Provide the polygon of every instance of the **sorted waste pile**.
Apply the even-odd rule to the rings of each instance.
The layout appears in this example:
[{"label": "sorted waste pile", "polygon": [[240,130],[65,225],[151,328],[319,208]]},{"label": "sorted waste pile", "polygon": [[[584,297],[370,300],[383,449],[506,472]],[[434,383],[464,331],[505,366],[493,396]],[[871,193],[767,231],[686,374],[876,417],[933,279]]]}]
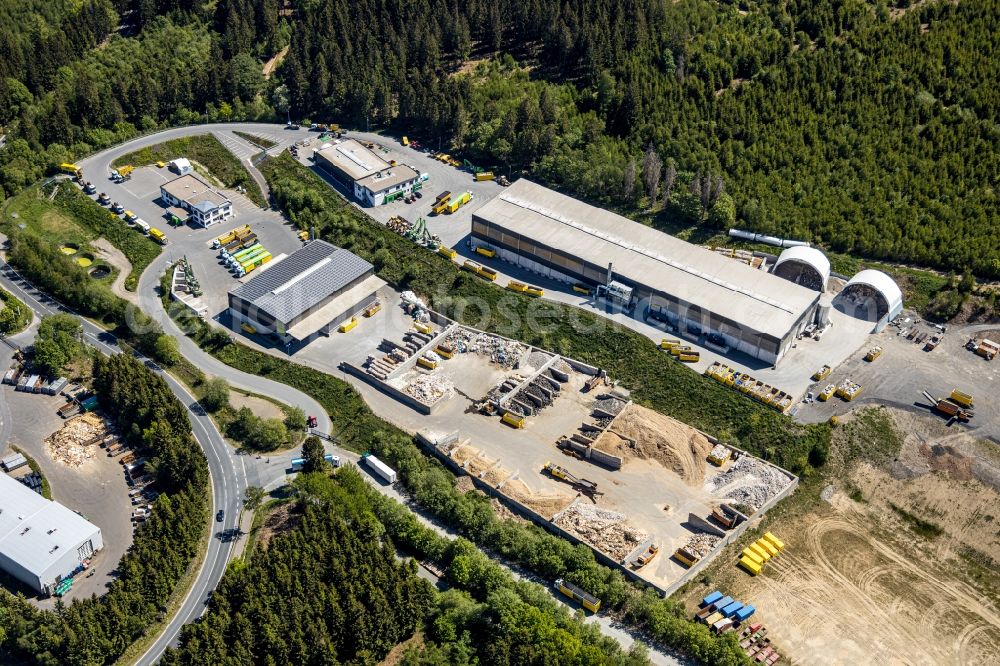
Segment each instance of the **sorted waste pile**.
[{"label": "sorted waste pile", "polygon": [[747,455],[742,455],[727,471],[716,476],[710,484],[712,492],[725,492],[724,497],[757,510],[773,497],[786,488],[790,481],[787,475],[775,468]]},{"label": "sorted waste pile", "polygon": [[722,537],[706,533],[698,533],[689,538],[684,547],[684,550],[701,558],[705,558],[722,539]]},{"label": "sorted waste pile", "polygon": [[618,414],[623,410],[627,402],[611,396],[595,401],[593,408],[614,416]]},{"label": "sorted waste pile", "polygon": [[608,454],[624,458],[632,457],[655,460],[678,475],[687,483],[693,485],[704,481],[706,466],[706,457],[712,447],[708,439],[694,428],[654,411],[633,403],[622,409],[608,430],[599,437],[594,445],[596,449]]},{"label": "sorted waste pile", "polygon": [[98,443],[108,431],[103,420],[93,413],[89,412],[65,422],[62,427],[47,438],[44,442],[47,452],[52,459],[72,467],[80,467],[85,461],[95,457]]},{"label": "sorted waste pile", "polygon": [[511,479],[506,481],[500,489],[502,493],[533,511],[546,519],[550,519],[557,513],[565,508],[573,501],[572,497],[562,493],[547,493],[532,491],[519,479]]},{"label": "sorted waste pile", "polygon": [[447,376],[440,374],[420,374],[403,388],[403,392],[421,402],[429,405],[434,403],[446,395],[449,394],[453,387],[453,383]]},{"label": "sorted waste pile", "polygon": [[516,366],[519,360],[526,350],[525,346],[518,342],[505,339],[485,333],[472,331],[464,328],[459,328],[448,334],[445,343],[462,353],[470,352],[489,357],[492,362],[504,368],[512,368]]},{"label": "sorted waste pile", "polygon": [[554,523],[563,529],[585,541],[615,559],[621,561],[647,538],[648,534],[628,522],[625,514],[597,507],[596,505],[577,502],[562,513]]}]

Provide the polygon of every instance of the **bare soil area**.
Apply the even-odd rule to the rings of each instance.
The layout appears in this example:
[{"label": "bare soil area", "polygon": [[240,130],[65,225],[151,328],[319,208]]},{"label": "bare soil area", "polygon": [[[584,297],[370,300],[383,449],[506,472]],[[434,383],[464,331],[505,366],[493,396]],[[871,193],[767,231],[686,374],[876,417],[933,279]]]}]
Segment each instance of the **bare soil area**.
[{"label": "bare soil area", "polygon": [[901,450],[884,463],[860,462],[848,471],[829,475],[832,482],[813,505],[792,506],[769,517],[762,526],[785,541],[786,550],[769,562],[760,576],[752,577],[733,566],[733,559],[720,558],[711,581],[695,585],[688,592],[689,604],[715,588],[754,604],[776,647],[795,664],[912,664],[957,665],[997,663],[1000,645],[1000,492],[978,478],[990,479],[990,461],[975,453],[982,444],[963,432],[955,433],[927,416],[892,409],[897,428],[905,435]]},{"label": "bare soil area", "polygon": [[514,479],[506,482],[502,489],[503,493],[531,509],[545,518],[550,519],[557,513],[567,507],[573,501],[573,497],[565,494],[551,494],[532,491],[520,479]]},{"label": "bare soil area", "polygon": [[286,503],[280,505],[268,514],[261,525],[257,534],[257,546],[265,550],[271,539],[279,535],[290,531],[296,527],[301,519],[301,515],[296,512],[294,503]]}]

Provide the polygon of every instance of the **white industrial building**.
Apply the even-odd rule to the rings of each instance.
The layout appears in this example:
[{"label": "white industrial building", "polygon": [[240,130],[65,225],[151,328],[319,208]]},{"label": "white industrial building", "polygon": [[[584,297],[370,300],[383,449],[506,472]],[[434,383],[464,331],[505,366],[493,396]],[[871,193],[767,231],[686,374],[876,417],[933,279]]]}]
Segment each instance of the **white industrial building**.
[{"label": "white industrial building", "polygon": [[522,178],[472,214],[471,243],[494,249],[502,259],[545,276],[567,282],[581,282],[627,310],[670,324],[683,336],[698,338],[705,336],[708,343],[742,352],[774,364],[791,348],[797,334],[812,322],[821,293],[761,270],[551,190]]},{"label": "white industrial building", "polygon": [[347,139],[321,145],[313,154],[315,162],[334,177],[339,182],[353,192],[355,198],[365,206],[376,206],[391,202],[404,197],[411,192],[420,189],[422,184],[419,173],[414,169],[406,165],[390,163],[362,144],[352,139]]},{"label": "white industrial building", "polygon": [[827,257],[818,249],[807,246],[793,246],[782,251],[771,271],[776,275],[810,289],[822,292],[826,290],[830,275],[830,263]]},{"label": "white industrial building", "polygon": [[0,567],[7,573],[40,593],[51,593],[59,582],[68,577],[104,546],[100,529],[73,511],[58,503],[44,498],[9,476],[0,473]]},{"label": "white industrial building", "polygon": [[867,269],[860,272],[850,279],[834,302],[834,306],[839,310],[855,318],[873,322],[876,331],[880,331],[902,311],[903,305],[902,292],[896,283],[885,273],[872,269]]},{"label": "white industrial building", "polygon": [[228,198],[216,191],[208,184],[193,173],[188,173],[160,186],[161,197],[168,206],[176,206],[188,212],[192,221],[204,228],[228,219],[234,215],[232,202]]}]

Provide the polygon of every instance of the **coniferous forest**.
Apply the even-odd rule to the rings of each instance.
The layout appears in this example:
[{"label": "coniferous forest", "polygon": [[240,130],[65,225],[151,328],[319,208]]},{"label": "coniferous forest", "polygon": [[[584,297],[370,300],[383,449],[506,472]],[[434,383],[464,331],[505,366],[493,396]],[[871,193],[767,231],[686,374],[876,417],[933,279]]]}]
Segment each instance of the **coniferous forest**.
[{"label": "coniferous forest", "polygon": [[[962,3],[900,0],[568,1],[327,0],[222,0],[214,5],[182,0],[86,0],[81,3],[3,3],[0,33],[0,123],[9,137],[0,157],[0,182],[7,195],[28,184],[57,162],[162,125],[247,118],[311,118],[360,127],[397,129],[504,171],[521,172],[584,197],[635,211],[651,211],[653,224],[738,226],[820,242],[834,251],[1000,277],[1000,243],[997,239],[998,107],[1000,0]],[[261,64],[288,46],[274,76],[264,79]]]}]

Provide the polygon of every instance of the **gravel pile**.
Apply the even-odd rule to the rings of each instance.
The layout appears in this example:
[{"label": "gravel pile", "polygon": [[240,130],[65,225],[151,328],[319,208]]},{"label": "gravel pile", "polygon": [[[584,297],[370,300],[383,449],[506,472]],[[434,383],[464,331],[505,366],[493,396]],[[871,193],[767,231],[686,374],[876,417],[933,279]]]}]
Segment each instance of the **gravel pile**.
[{"label": "gravel pile", "polygon": [[535,370],[539,369],[547,363],[553,356],[540,351],[533,351],[528,357],[526,364],[528,366]]},{"label": "gravel pile", "polygon": [[750,456],[744,455],[739,458],[730,469],[716,477],[712,484],[712,490],[725,492],[725,497],[737,503],[744,504],[757,510],[786,487],[790,481],[787,476],[773,467],[765,464]]},{"label": "gravel pile", "polygon": [[627,403],[624,401],[611,397],[610,397],[595,401],[593,407],[609,414],[616,415],[624,408]]}]

